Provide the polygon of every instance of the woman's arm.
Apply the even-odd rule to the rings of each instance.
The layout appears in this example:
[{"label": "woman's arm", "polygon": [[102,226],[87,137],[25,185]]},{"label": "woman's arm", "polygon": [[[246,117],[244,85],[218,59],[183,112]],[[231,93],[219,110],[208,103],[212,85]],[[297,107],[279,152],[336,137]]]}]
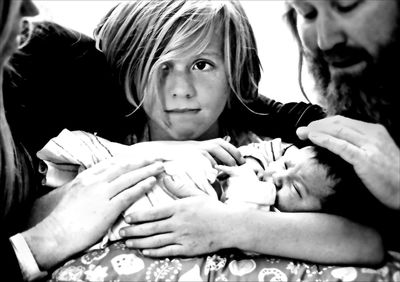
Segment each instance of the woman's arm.
[{"label": "woman's arm", "polygon": [[[384,254],[380,235],[371,228],[357,224],[346,219],[328,214],[306,213],[284,213],[266,212],[247,208],[233,207],[205,197],[193,197],[179,200],[162,208],[156,208],[130,215],[130,221],[133,225],[124,229],[123,236],[128,237],[136,236],[126,241],[129,247],[144,249],[143,254],[151,256],[172,256],[177,255],[192,256],[208,253],[227,248],[238,248],[243,250],[310,261],[315,263],[338,264],[377,264],[382,262]],[[140,224],[145,221],[154,221]]]},{"label": "woman's arm", "polygon": [[92,245],[104,235],[106,231],[117,218],[127,207],[145,194],[155,183],[155,176],[163,171],[163,166],[151,158],[139,161],[133,161],[129,159],[114,158],[102,162],[84,171],[64,187],[65,193],[50,214],[33,227],[22,233],[38,264],[44,270],[49,269],[74,254]]}]

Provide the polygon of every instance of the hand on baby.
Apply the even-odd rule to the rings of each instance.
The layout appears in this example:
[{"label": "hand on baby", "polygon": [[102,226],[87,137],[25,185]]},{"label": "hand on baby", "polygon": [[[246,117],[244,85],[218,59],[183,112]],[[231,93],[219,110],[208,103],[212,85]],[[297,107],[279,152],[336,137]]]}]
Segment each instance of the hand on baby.
[{"label": "hand on baby", "polygon": [[395,209],[400,209],[400,150],[386,128],[379,124],[368,123],[340,116],[334,116],[320,120],[311,123],[306,127],[299,128],[297,133],[301,139],[308,139],[317,145],[324,147],[343,158],[346,161],[353,165],[356,172],[365,185],[376,198],[389,207]]}]

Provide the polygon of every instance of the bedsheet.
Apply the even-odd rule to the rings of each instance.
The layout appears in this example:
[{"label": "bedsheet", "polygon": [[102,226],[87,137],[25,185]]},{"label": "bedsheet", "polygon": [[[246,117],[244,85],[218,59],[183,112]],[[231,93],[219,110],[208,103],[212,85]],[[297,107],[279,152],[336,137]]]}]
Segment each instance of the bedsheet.
[{"label": "bedsheet", "polygon": [[376,269],[360,267],[346,266],[320,265],[264,255],[256,256],[247,256],[237,251],[221,252],[208,255],[190,258],[153,258],[145,257],[137,250],[130,249],[121,241],[117,241],[103,249],[89,251],[69,261],[54,271],[48,281],[163,281],[300,281],[326,282],[343,281],[400,281],[400,253],[389,252],[387,262],[383,266]]}]

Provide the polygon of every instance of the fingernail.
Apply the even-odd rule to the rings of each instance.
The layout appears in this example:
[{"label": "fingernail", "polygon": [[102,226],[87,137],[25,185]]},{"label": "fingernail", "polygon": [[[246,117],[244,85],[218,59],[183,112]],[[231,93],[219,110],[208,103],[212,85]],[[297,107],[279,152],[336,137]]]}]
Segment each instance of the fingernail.
[{"label": "fingernail", "polygon": [[150,254],[151,253],[147,250],[142,250],[142,254],[146,256],[149,256]]},{"label": "fingernail", "polygon": [[126,231],[123,229],[122,228],[119,232],[119,234],[121,237],[125,237],[126,235]]},{"label": "fingernail", "polygon": [[297,127],[296,134],[301,138],[306,138],[307,132],[307,128],[305,127],[299,127],[298,129]]},{"label": "fingernail", "polygon": [[126,216],[124,219],[126,223],[129,223],[127,224],[131,223],[132,219],[130,216]]},{"label": "fingernail", "polygon": [[306,132],[306,128],[303,126],[298,128],[297,127],[296,132],[298,134],[304,134]]},{"label": "fingernail", "polygon": [[227,135],[223,137],[223,141],[224,140],[228,142],[230,142],[231,139],[229,135]]}]

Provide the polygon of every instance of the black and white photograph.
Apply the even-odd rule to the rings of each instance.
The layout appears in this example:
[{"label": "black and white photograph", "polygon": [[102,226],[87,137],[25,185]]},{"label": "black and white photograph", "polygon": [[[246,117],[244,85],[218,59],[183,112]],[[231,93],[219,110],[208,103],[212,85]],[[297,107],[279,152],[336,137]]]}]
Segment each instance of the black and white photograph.
[{"label": "black and white photograph", "polygon": [[116,281],[252,281],[351,282],[400,281],[400,112],[397,108],[400,92],[397,69],[400,64],[400,0],[0,0],[0,149],[1,205],[0,280],[13,282]]}]

